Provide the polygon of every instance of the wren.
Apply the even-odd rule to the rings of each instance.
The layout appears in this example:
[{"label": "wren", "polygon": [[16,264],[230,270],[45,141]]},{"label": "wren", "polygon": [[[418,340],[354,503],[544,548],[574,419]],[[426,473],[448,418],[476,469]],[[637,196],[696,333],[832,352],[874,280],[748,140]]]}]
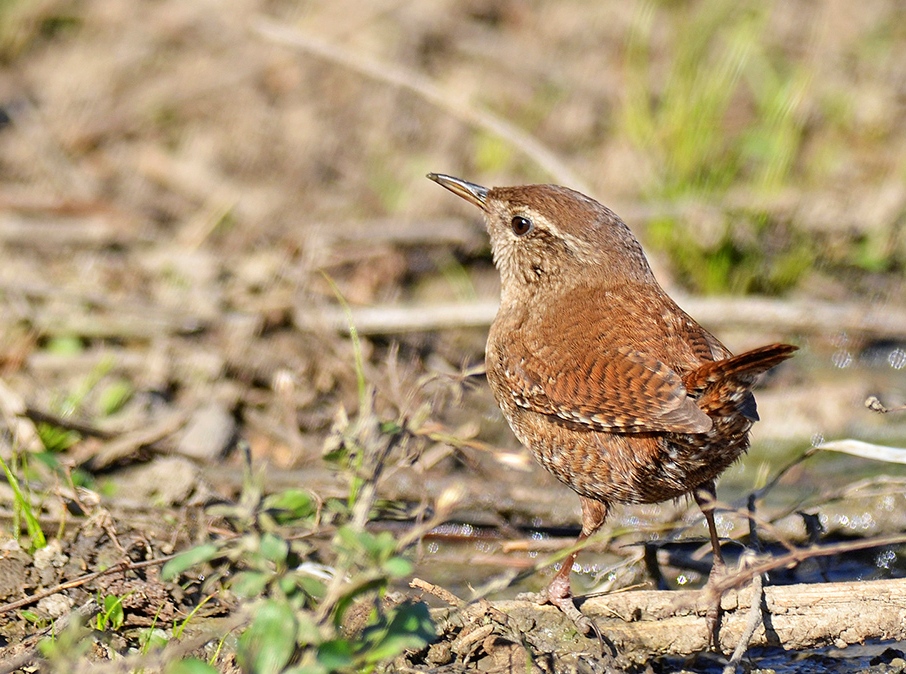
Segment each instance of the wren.
[{"label": "wren", "polygon": [[[427,177],[483,210],[495,264],[501,276],[501,302],[486,345],[486,372],[496,401],[517,438],[543,466],[580,496],[582,516],[580,543],[600,529],[613,503],[654,503],[692,494],[707,520],[713,553],[712,579],[724,566],[714,515],[715,479],[749,448],[749,429],[758,418],[752,388],[758,376],[791,356],[798,347],[775,343],[734,356],[721,342],[686,313],[658,285],[640,245],[625,223],[607,207],[574,190],[550,184],[487,188],[450,176],[431,173]],[[573,603],[569,579],[578,550],[567,556],[540,599],[558,606],[586,635],[597,628]]]}]

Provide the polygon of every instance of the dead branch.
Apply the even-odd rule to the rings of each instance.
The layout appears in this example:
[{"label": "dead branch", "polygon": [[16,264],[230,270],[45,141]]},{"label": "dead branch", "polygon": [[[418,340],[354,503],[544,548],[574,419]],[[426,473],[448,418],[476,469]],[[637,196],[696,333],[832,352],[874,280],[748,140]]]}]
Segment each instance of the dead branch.
[{"label": "dead branch", "polygon": [[[681,299],[680,305],[704,325],[716,330],[741,329],[790,334],[846,333],[875,337],[906,338],[906,309],[886,306],[882,310],[865,303],[838,303],[807,301],[787,301],[754,297],[708,298],[690,298]],[[393,305],[353,308],[352,319],[359,333],[365,335],[391,334],[489,326],[497,311],[497,301],[482,301],[467,304],[459,303],[403,306]],[[297,311],[296,322],[301,327],[310,327],[319,323],[341,331],[348,331],[348,320],[340,308],[323,308],[320,317]]]},{"label": "dead branch", "polygon": [[816,449],[845,453],[853,456],[891,463],[906,464],[906,449],[875,444],[853,439],[842,439],[836,441],[826,442],[818,445]]},{"label": "dead branch", "polygon": [[86,215],[59,217],[28,218],[15,214],[7,213],[0,216],[0,241],[6,244],[37,249],[43,248],[57,250],[62,247],[100,247],[123,242],[126,238],[122,231],[115,226],[111,219],[100,215]]},{"label": "dead branch", "polygon": [[875,396],[869,396],[864,403],[866,408],[879,413],[884,414],[892,412],[906,411],[906,405],[901,405],[889,408],[883,405],[879,399]]},{"label": "dead branch", "polygon": [[134,431],[122,434],[103,445],[96,453],[80,457],[80,463],[90,466],[92,470],[100,470],[112,464],[129,456],[141,448],[157,442],[177,432],[187,422],[188,414],[184,412],[174,412],[156,422]]},{"label": "dead branch", "polygon": [[582,192],[591,193],[591,189],[554,153],[535,138],[503,119],[473,105],[468,101],[446,92],[427,77],[397,65],[379,61],[375,58],[357,54],[340,45],[325,41],[286,25],[261,17],[255,22],[253,29],[262,37],[272,42],[292,47],[353,70],[365,76],[409,91],[471,126],[485,130],[506,141],[522,152],[556,180]]},{"label": "dead branch", "polygon": [[33,329],[42,336],[76,335],[90,339],[116,338],[121,339],[150,339],[160,335],[196,333],[203,328],[203,322],[196,317],[148,307],[134,308],[123,307],[122,313],[97,314],[72,311],[67,313],[44,311],[36,314],[30,318]]}]

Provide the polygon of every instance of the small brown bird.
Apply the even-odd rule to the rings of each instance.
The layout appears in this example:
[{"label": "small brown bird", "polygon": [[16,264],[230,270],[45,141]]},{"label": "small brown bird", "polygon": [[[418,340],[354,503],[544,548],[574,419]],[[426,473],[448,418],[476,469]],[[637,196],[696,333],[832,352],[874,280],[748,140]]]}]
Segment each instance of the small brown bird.
[{"label": "small brown bird", "polygon": [[[597,201],[565,187],[549,185],[486,188],[451,176],[431,173],[427,177],[483,210],[495,260],[502,282],[500,307],[490,330],[486,353],[487,376],[497,402],[515,434],[546,469],[580,495],[582,510],[581,542],[600,529],[613,503],[656,503],[691,493],[701,507],[708,524],[713,552],[712,578],[724,565],[714,518],[715,478],[749,448],[748,430],[758,417],[751,388],[758,376],[791,356],[796,346],[776,343],[736,356],[674,303],[658,284],[635,237],[619,217]],[[573,604],[569,577],[577,552],[571,553],[540,598],[559,607],[586,635],[595,627]]]}]

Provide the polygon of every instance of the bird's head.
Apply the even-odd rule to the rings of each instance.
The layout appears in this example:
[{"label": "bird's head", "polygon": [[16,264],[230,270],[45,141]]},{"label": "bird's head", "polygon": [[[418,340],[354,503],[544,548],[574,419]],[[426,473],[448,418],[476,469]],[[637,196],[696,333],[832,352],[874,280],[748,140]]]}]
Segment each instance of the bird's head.
[{"label": "bird's head", "polygon": [[626,282],[647,283],[655,281],[639,243],[621,219],[600,203],[574,190],[554,185],[534,185],[486,188],[451,176],[431,173],[426,176],[481,209],[484,213],[495,263],[501,274],[504,299],[523,285],[535,290],[550,288],[566,290],[576,284],[591,282],[602,288]]}]

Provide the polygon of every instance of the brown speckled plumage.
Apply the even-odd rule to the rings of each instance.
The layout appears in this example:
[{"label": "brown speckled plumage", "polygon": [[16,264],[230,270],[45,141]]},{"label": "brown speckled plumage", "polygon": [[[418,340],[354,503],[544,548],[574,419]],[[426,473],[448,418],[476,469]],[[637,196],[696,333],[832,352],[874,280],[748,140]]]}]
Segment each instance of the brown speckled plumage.
[{"label": "brown speckled plumage", "polygon": [[[584,540],[602,526],[611,503],[654,503],[691,493],[704,508],[714,544],[715,564],[721,562],[719,542],[706,495],[713,496],[714,479],[747,450],[749,428],[758,417],[751,389],[758,375],[791,356],[796,347],[778,343],[736,356],[677,306],[658,285],[636,238],[616,215],[598,202],[565,187],[542,185],[488,189],[448,176],[429,174],[430,178],[483,209],[502,283],[500,308],[490,331],[486,356],[488,379],[498,404],[517,437],[551,473],[581,495]],[[561,608],[586,630],[591,626],[572,605],[568,574],[575,556],[569,556],[544,597]]]}]

